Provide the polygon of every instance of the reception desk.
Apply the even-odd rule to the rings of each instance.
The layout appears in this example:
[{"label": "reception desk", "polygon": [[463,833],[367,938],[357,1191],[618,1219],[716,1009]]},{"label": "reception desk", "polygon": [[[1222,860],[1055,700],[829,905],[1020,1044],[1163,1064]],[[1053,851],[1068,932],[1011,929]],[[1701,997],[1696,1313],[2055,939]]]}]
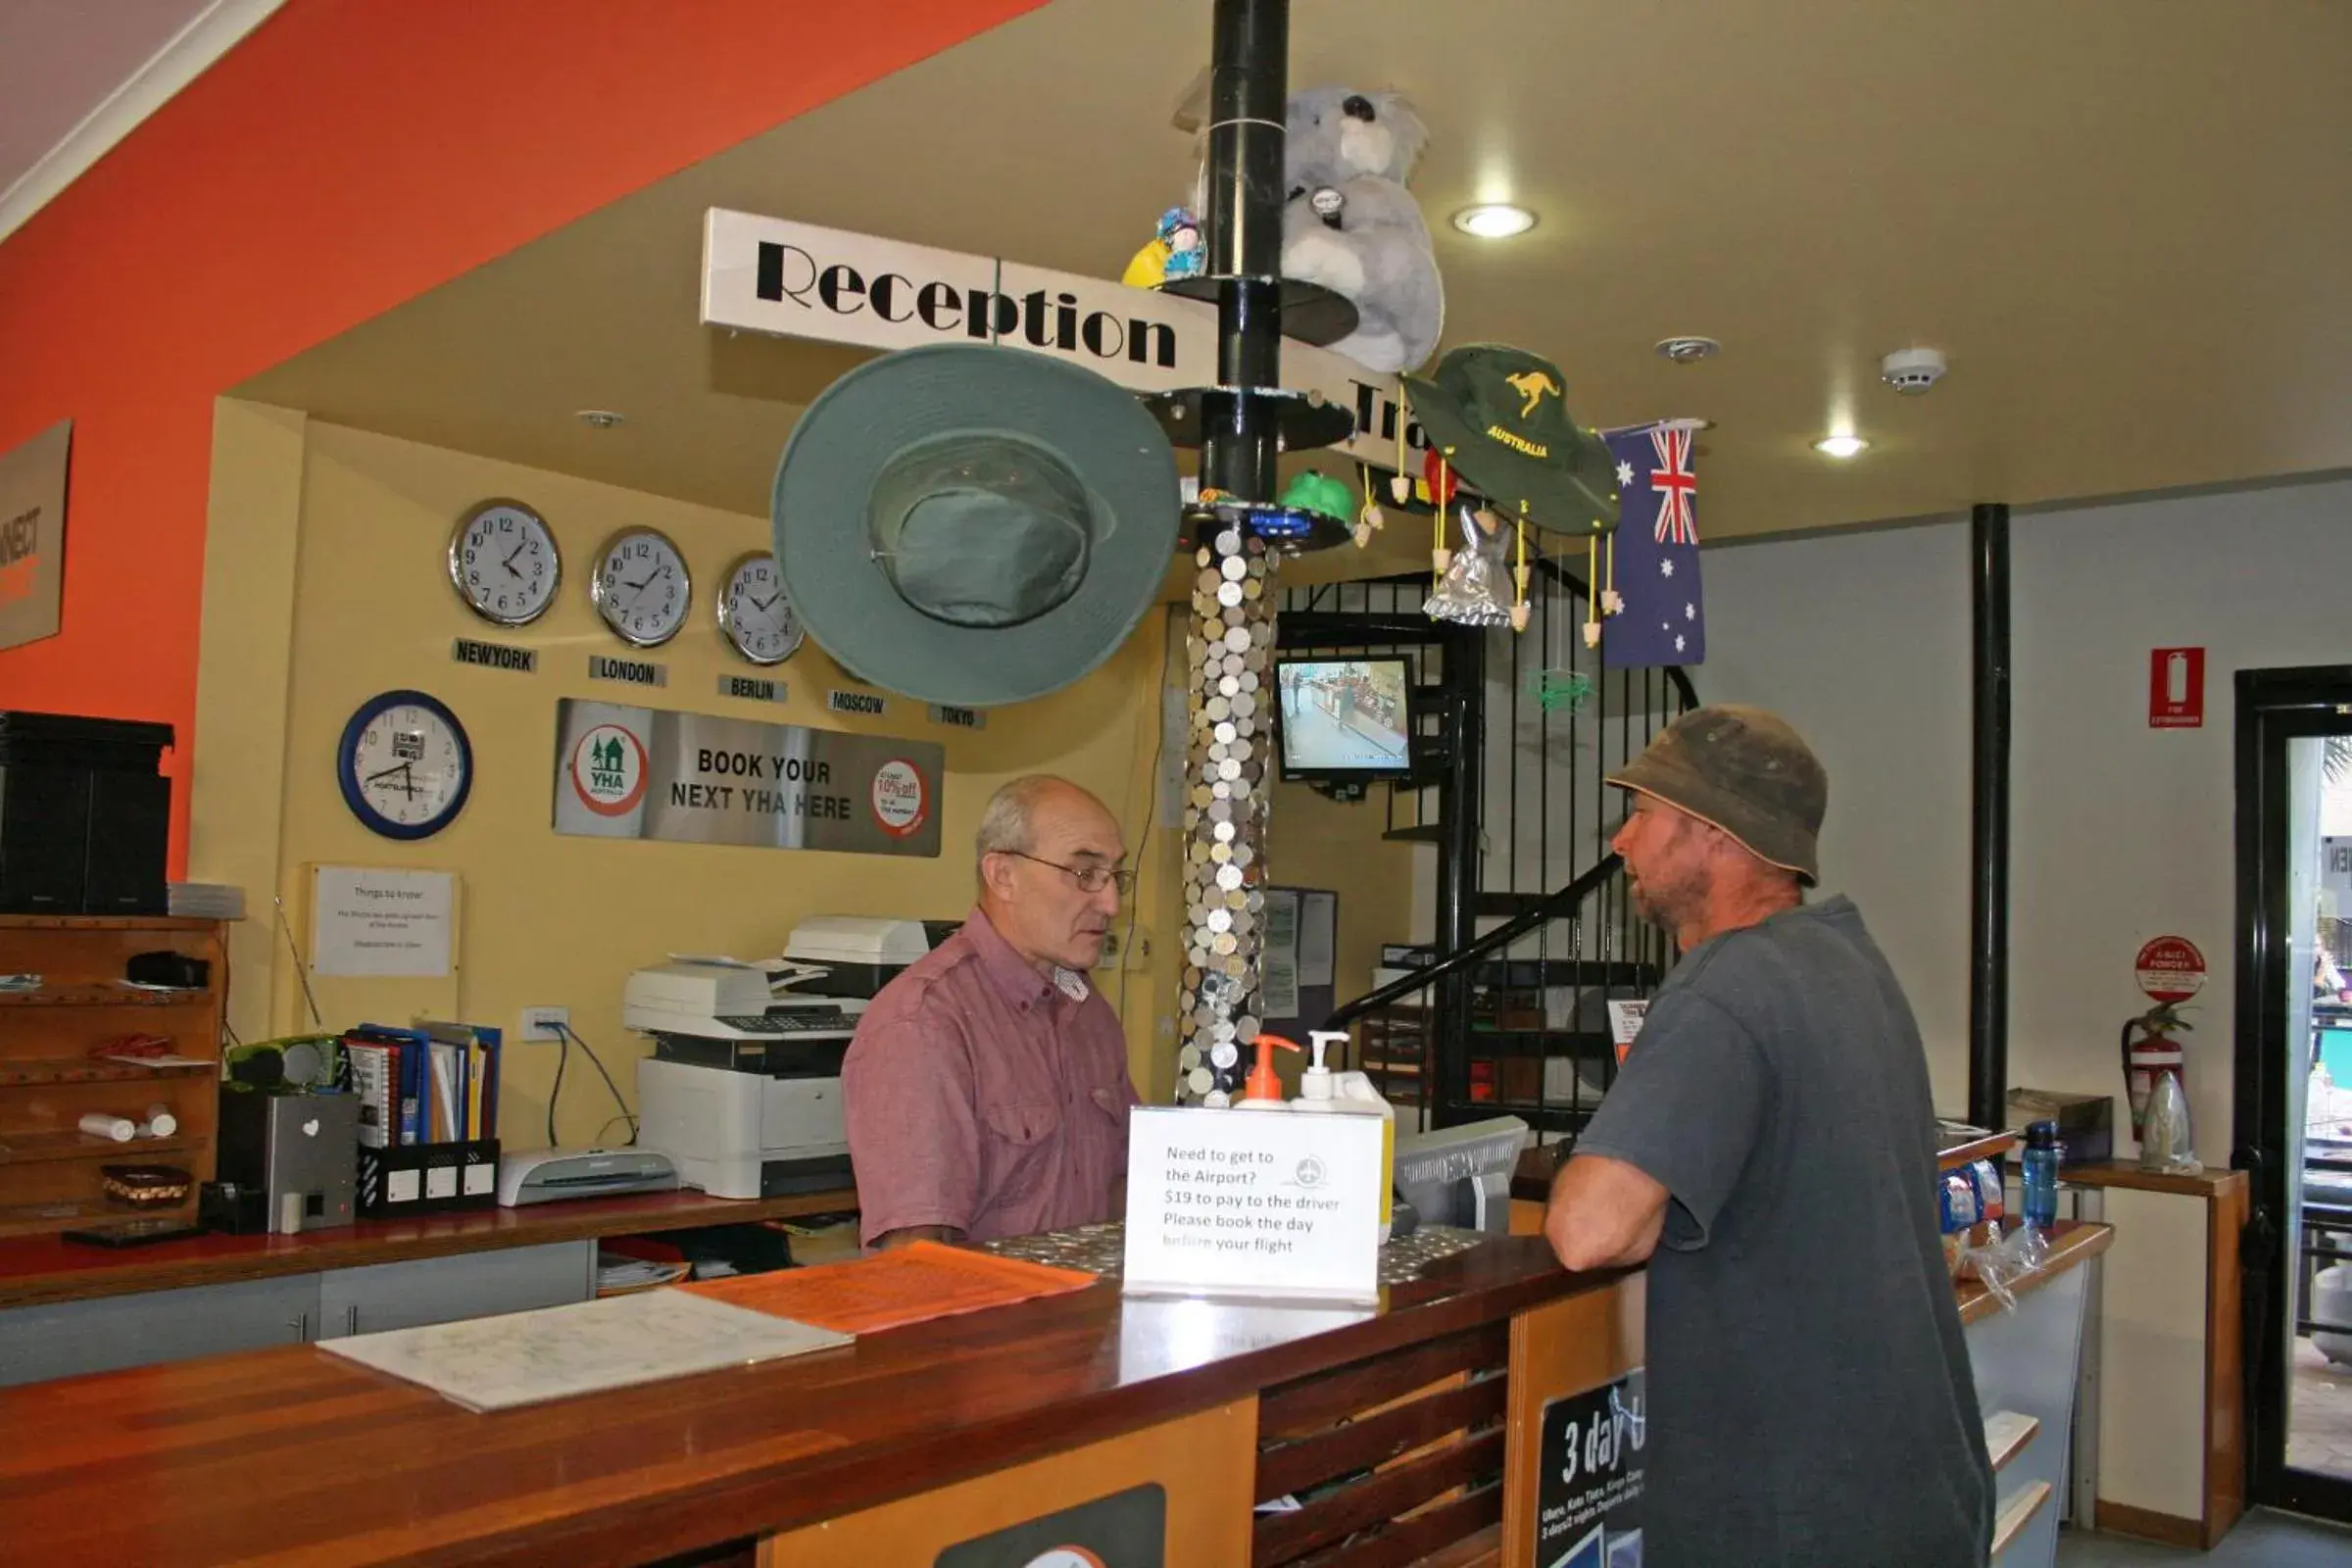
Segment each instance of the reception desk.
[{"label": "reception desk", "polygon": [[[0,1392],[0,1540],[48,1564],[388,1563],[634,1564],[711,1557],[775,1565],[933,1563],[944,1549],[974,1543],[963,1561],[992,1563],[987,1538],[1050,1547],[1054,1531],[1112,1528],[1157,1533],[1168,1565],[1535,1562],[1538,1450],[1547,1402],[1606,1386],[1642,1363],[1643,1281],[1639,1273],[1563,1274],[1538,1239],[1459,1237],[1453,1254],[1393,1268],[1377,1308],[1315,1308],[1124,1298],[1108,1281],[1068,1295],[873,1335],[839,1350],[484,1416],[305,1345],[46,1382]],[[1257,1514],[1253,1505],[1288,1496],[1301,1506]]]}]

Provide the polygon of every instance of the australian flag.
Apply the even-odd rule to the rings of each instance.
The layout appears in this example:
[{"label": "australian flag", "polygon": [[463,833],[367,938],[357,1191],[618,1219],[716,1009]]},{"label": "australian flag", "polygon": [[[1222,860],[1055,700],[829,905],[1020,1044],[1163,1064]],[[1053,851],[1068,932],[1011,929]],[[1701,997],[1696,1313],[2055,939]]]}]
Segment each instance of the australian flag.
[{"label": "australian flag", "polygon": [[1620,500],[1620,523],[1615,535],[1614,584],[1624,603],[1621,612],[1604,620],[1601,661],[1605,669],[1698,663],[1705,658],[1704,608],[1701,594],[1691,429],[1665,423],[1605,433],[1604,438],[1615,464]]}]

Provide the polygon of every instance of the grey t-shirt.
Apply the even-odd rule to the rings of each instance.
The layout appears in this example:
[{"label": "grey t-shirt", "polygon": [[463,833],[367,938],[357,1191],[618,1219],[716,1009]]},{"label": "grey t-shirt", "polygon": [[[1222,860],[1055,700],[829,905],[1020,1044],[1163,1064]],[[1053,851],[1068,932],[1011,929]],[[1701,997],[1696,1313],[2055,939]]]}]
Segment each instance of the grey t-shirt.
[{"label": "grey t-shirt", "polygon": [[1931,1092],[1918,1028],[1897,982],[1850,900],[1838,896],[1707,941],[1684,958],[1654,999],[1628,1060],[1576,1149],[1632,1163],[1671,1192],[1660,1247],[1648,1265],[1646,1482],[1642,1519],[1650,1568],[1788,1564],[1828,1568],[1978,1568],[1989,1553],[1993,1491],[1967,1350],[1939,1244]]}]

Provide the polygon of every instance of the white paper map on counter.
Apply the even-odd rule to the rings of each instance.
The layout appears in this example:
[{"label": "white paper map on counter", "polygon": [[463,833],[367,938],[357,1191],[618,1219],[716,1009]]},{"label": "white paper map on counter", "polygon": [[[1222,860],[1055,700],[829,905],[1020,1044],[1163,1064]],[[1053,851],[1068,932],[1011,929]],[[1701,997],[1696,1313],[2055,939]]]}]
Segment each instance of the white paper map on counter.
[{"label": "white paper map on counter", "polygon": [[470,1410],[492,1411],[806,1353],[851,1344],[853,1337],[670,1289],[580,1303],[321,1342],[318,1348],[420,1385]]}]

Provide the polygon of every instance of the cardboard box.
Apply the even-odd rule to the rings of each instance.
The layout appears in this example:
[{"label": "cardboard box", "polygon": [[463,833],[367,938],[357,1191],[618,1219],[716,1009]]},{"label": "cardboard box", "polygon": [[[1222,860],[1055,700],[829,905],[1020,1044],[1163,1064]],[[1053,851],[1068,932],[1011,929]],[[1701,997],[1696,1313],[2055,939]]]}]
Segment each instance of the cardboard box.
[{"label": "cardboard box", "polygon": [[2022,1134],[2033,1121],[2051,1120],[2057,1122],[2060,1167],[2108,1161],[2115,1157],[2114,1098],[2023,1088],[2010,1089],[2006,1099],[2006,1129]]}]

